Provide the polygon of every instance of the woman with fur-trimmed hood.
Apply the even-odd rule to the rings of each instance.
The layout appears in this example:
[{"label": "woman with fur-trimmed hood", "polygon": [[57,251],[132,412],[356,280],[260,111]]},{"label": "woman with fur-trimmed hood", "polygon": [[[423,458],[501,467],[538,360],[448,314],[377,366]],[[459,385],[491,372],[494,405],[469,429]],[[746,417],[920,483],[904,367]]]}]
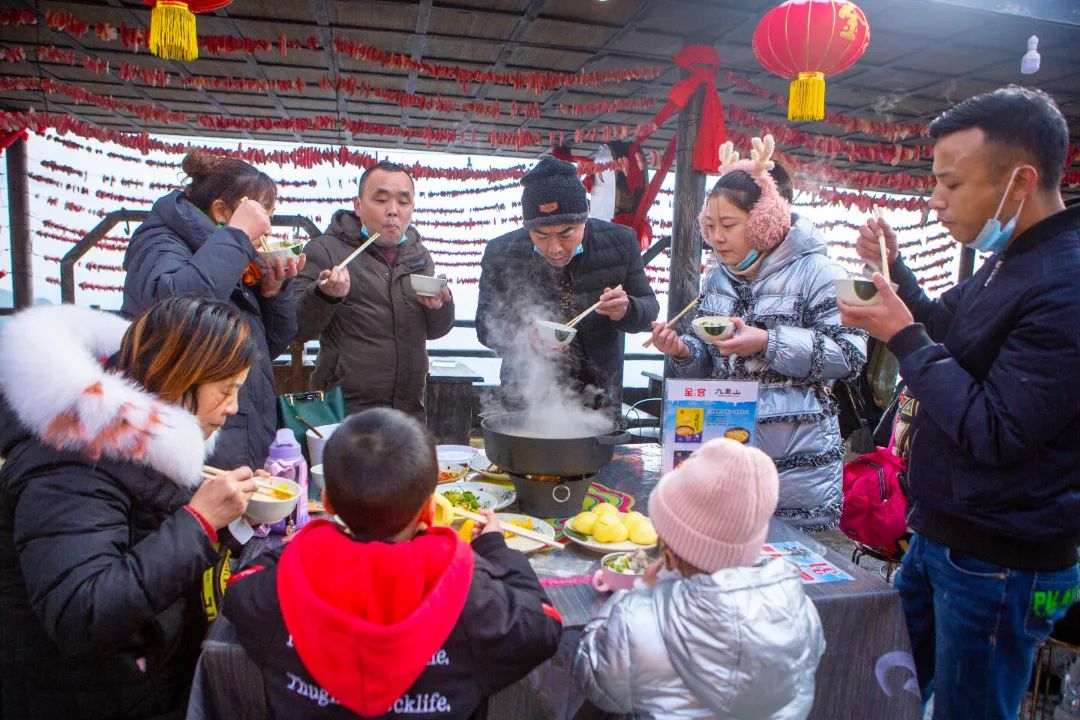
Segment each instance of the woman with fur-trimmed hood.
[{"label": "woman with fur-trimmed hood", "polygon": [[204,576],[219,561],[217,531],[242,515],[255,486],[246,467],[200,483],[202,464],[212,436],[237,409],[237,393],[260,352],[247,323],[228,304],[182,295],[155,304],[131,323],[109,314],[69,306],[32,308],[14,316],[0,332],[0,454],[7,459],[0,470],[0,713],[4,720],[139,718],[179,717],[183,710],[206,623],[199,598]]},{"label": "woman with fur-trimmed hood", "polygon": [[658,350],[672,358],[675,377],[750,380],[760,382],[755,445],[775,461],[780,474],[778,517],[809,531],[837,527],[842,506],[842,470],[844,448],[829,387],[835,380],[856,378],[866,360],[866,333],[841,326],[833,280],[849,277],[843,267],[828,259],[824,240],[809,220],[793,214],[770,172],[774,170],[772,137],[754,138],[752,158],[740,161],[729,142],[721,149],[721,176],[709,196],[699,219],[703,236],[715,252],[720,264],[705,277],[702,298],[694,317],[733,316],[736,335],[706,344],[692,333],[681,335],[659,323],[653,323],[653,340]]}]

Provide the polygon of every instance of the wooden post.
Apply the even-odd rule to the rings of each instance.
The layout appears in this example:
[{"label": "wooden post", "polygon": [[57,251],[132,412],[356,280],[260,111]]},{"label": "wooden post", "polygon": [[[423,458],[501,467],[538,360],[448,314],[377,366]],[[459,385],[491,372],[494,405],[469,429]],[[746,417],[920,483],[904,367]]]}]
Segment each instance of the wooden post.
[{"label": "wooden post", "polygon": [[8,185],[8,195],[11,251],[12,251],[12,269],[15,309],[27,308],[33,304],[32,245],[30,226],[30,216],[27,153],[27,141],[19,138],[5,150]]},{"label": "wooden post", "polygon": [[[700,126],[704,91],[700,88],[678,116],[675,168],[675,183],[671,245],[670,278],[667,319],[671,318],[700,293],[701,239],[697,218],[704,199],[705,185],[705,174],[692,170],[693,154]],[[665,361],[665,377],[670,376],[670,361]]]}]

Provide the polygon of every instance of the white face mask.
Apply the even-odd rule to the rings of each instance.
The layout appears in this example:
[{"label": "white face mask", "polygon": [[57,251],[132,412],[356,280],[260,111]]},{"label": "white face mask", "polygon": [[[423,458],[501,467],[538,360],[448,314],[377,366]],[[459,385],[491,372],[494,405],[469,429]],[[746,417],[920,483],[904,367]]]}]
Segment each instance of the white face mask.
[{"label": "white face mask", "polygon": [[997,217],[1001,212],[1009,190],[1020,168],[1016,167],[1013,171],[1009,181],[1003,193],[997,209],[993,217],[988,219],[978,234],[972,241],[963,244],[967,247],[983,253],[997,253],[1003,250],[1012,236],[1024,204],[1023,199],[1016,213],[1003,227]]}]

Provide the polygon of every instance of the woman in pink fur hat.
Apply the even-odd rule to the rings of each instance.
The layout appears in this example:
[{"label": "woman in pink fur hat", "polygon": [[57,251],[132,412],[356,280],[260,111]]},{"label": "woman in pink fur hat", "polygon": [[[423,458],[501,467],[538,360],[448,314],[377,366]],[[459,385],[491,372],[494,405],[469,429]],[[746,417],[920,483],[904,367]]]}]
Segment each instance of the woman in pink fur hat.
[{"label": "woman in pink fur hat", "polygon": [[827,258],[825,241],[809,220],[794,214],[774,181],[773,140],[755,138],[751,159],[740,160],[729,142],[721,149],[721,176],[708,197],[699,219],[702,233],[720,263],[704,279],[703,296],[694,317],[721,316],[734,318],[735,335],[705,343],[692,333],[679,334],[660,323],[653,323],[654,346],[672,359],[674,377],[752,380],[761,383],[755,444],[775,461],[780,474],[778,516],[806,530],[819,530],[837,526],[842,505],[842,467],[844,448],[829,387],[835,380],[857,377],[866,359],[866,333],[841,326],[833,280],[849,277],[843,268]]}]

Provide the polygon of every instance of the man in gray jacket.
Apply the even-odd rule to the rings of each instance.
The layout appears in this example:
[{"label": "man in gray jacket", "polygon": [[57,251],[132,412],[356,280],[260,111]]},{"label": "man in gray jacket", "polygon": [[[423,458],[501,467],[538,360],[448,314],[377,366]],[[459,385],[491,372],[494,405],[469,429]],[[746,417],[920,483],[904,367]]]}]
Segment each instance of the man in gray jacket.
[{"label": "man in gray jacket", "polygon": [[[434,275],[435,264],[411,224],[415,195],[414,181],[403,166],[384,161],[366,170],[359,180],[359,196],[354,199],[354,210],[337,210],[325,234],[306,245],[307,265],[293,282],[297,300],[298,340],[319,339],[321,347],[311,386],[319,391],[342,387],[350,415],[371,407],[393,407],[425,421],[424,395],[428,366],[425,341],[444,337],[454,326],[454,304],[448,287],[437,297],[422,297],[414,293],[409,274]],[[372,245],[342,269],[335,267],[377,231],[380,235]]]}]

